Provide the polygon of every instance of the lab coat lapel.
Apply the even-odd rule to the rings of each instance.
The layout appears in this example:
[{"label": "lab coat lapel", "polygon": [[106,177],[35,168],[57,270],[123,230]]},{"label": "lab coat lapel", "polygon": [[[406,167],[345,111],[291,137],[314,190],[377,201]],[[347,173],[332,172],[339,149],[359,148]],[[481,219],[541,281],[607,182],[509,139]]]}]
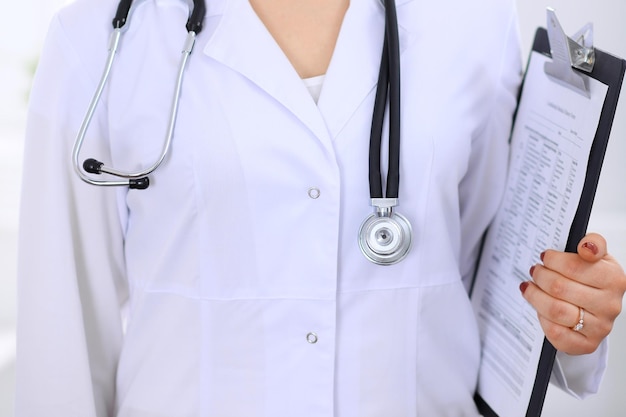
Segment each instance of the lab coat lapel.
[{"label": "lab coat lapel", "polygon": [[[342,27],[327,74],[318,105],[332,137],[335,138],[367,96],[376,88],[381,59],[385,23],[384,14],[384,8],[379,0],[356,0],[352,2],[344,19]],[[410,42],[410,35],[400,24],[399,31],[401,52]],[[397,8],[402,4],[412,0],[397,0]]]},{"label": "lab coat lapel", "polygon": [[297,73],[269,32],[258,17],[247,0],[226,0],[220,21],[204,49],[205,54],[244,76],[279,102],[299,119],[327,146],[331,146],[329,133],[315,104]]},{"label": "lab coat lapel", "polygon": [[[219,6],[219,23],[204,48],[205,54],[233,70],[238,72],[269,94],[297,117],[330,149],[332,141],[345,125],[365,98],[376,87],[381,57],[384,27],[384,8],[379,0],[358,0],[352,1],[345,17],[317,107],[308,95],[306,88],[291,64],[258,17],[247,0],[224,0]],[[399,11],[401,52],[410,42],[410,35],[402,26],[400,6],[414,0],[396,0]]]}]

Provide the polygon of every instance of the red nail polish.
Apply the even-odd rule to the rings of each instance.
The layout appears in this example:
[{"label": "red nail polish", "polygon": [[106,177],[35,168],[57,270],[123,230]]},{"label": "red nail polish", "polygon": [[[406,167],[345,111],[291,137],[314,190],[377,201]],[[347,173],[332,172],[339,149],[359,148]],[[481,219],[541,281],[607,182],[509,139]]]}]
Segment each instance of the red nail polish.
[{"label": "red nail polish", "polygon": [[529,284],[527,281],[525,281],[521,283],[519,287],[522,294],[524,294]]},{"label": "red nail polish", "polygon": [[531,277],[532,277],[535,269],[535,265],[531,266],[531,267],[529,272]]},{"label": "red nail polish", "polygon": [[545,254],[545,251],[543,251],[542,253],[541,251],[540,258],[542,262],[543,262]]},{"label": "red nail polish", "polygon": [[588,241],[588,242],[583,243],[582,247],[589,249],[595,256],[598,252],[598,247],[592,242]]}]

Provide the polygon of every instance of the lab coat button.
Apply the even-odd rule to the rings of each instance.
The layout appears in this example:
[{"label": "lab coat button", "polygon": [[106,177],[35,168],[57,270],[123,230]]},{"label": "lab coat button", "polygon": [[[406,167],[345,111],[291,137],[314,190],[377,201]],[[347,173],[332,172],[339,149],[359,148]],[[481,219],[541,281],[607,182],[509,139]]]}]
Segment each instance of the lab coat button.
[{"label": "lab coat button", "polygon": [[316,334],[316,333],[311,332],[307,334],[306,337],[308,343],[313,344],[317,343],[318,339],[318,337]]},{"label": "lab coat button", "polygon": [[319,198],[321,193],[319,189],[315,187],[312,187],[308,189],[308,194],[311,199],[315,199]]}]

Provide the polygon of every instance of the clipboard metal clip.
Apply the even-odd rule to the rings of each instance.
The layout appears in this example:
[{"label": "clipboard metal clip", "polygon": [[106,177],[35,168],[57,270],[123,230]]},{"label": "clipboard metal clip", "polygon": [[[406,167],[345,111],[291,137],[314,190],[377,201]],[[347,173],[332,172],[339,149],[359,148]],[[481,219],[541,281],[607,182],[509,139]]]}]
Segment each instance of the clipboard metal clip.
[{"label": "clipboard metal clip", "polygon": [[571,38],[565,34],[556,16],[554,9],[548,7],[547,12],[547,29],[552,58],[552,62],[546,62],[544,69],[547,75],[554,81],[582,94],[587,97],[590,97],[589,85],[587,77],[574,70],[573,68],[589,73],[593,70],[595,59],[595,50],[593,46],[593,27],[592,23],[588,23],[582,28]]}]

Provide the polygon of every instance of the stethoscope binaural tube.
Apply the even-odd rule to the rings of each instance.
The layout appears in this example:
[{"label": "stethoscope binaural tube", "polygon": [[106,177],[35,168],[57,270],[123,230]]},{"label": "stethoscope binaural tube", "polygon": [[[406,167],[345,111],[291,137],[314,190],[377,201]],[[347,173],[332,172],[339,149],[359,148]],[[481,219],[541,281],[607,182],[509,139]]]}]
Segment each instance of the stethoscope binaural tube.
[{"label": "stethoscope binaural tube", "polygon": [[[114,28],[109,41],[108,55],[102,75],[77,135],[73,149],[72,156],[75,170],[81,179],[89,184],[101,186],[128,186],[132,189],[146,189],[149,185],[148,175],[158,168],[168,154],[174,130],[177,114],[180,95],[184,73],[188,60],[193,48],[197,34],[201,31],[206,10],[204,0],[193,0],[193,9],[186,24],[188,32],[183,49],[176,80],[175,92],[172,99],[170,117],[162,150],[157,160],[148,168],[138,172],[128,172],[109,167],[96,159],[90,158],[84,161],[81,168],[79,157],[86,133],[105,86],[108,80],[123,30],[128,20],[133,0],[121,0],[112,23]],[[85,172],[98,175],[104,173],[125,179],[119,181],[97,180],[89,176]]]},{"label": "stethoscope binaural tube", "polygon": [[[360,228],[358,238],[360,249],[367,259],[376,264],[383,265],[391,265],[399,262],[406,257],[411,247],[412,235],[411,225],[405,217],[393,211],[398,204],[400,168],[400,60],[398,27],[395,0],[385,0],[385,37],[372,120],[369,155],[369,179],[371,204],[375,212],[365,219]],[[383,196],[383,191],[380,164],[383,122],[387,103],[389,104],[389,156],[386,191]]]}]

